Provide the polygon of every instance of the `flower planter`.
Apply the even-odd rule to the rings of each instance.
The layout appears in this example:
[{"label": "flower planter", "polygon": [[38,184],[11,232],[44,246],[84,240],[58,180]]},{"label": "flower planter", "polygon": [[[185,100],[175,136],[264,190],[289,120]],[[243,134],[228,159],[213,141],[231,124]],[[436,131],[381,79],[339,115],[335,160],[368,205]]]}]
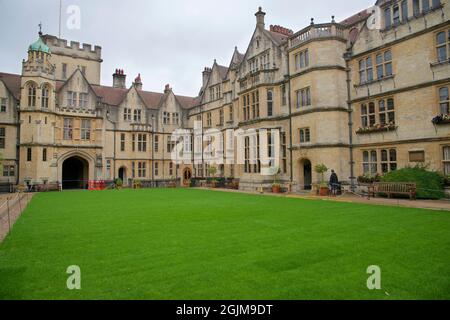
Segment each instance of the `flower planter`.
[{"label": "flower planter", "polygon": [[319,195],[322,196],[328,196],[329,192],[329,188],[327,187],[320,187],[319,190]]},{"label": "flower planter", "polygon": [[213,188],[217,188],[218,183],[215,181],[211,181],[210,187]]},{"label": "flower planter", "polygon": [[356,132],[356,134],[368,134],[373,133],[384,132],[395,131],[397,128],[397,126],[390,124],[391,125],[386,125],[382,126],[378,125],[378,126],[369,127],[359,128]]},{"label": "flower planter", "polygon": [[450,124],[450,115],[439,115],[432,119],[432,123],[435,125],[437,125]]},{"label": "flower planter", "polygon": [[272,188],[272,192],[275,193],[280,193],[281,191],[281,186],[279,185],[273,185]]}]

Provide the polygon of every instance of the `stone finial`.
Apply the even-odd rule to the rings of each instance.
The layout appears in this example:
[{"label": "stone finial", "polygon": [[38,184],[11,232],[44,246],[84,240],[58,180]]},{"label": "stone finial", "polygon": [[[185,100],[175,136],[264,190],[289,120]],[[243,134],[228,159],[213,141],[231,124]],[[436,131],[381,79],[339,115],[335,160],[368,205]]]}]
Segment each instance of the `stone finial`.
[{"label": "stone finial", "polygon": [[311,23],[309,24],[314,25],[314,18],[311,18]]},{"label": "stone finial", "polygon": [[264,27],[265,25],[265,17],[266,13],[262,11],[262,7],[259,7],[258,10],[257,14],[256,12],[255,14],[257,22],[257,26],[260,27]]},{"label": "stone finial", "polygon": [[136,77],[134,82],[137,84],[141,84],[142,82],[141,78],[141,74],[139,73],[137,77]]}]

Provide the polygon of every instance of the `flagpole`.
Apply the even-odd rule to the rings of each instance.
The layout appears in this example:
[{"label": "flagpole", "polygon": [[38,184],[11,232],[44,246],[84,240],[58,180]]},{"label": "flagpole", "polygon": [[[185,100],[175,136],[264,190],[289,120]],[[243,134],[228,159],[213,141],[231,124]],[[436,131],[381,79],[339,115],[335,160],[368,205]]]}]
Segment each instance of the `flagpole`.
[{"label": "flagpole", "polygon": [[58,38],[61,38],[61,26],[62,10],[62,0],[60,0],[59,3],[59,29]]}]

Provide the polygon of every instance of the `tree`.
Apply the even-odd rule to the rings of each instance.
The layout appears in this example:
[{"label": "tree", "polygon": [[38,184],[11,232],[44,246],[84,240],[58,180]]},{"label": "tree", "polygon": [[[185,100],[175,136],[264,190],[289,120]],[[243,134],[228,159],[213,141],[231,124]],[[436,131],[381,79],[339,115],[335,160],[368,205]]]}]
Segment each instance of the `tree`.
[{"label": "tree", "polygon": [[320,184],[323,186],[324,184],[325,186],[325,179],[324,175],[328,170],[328,168],[323,164],[317,164],[314,169],[316,173],[320,174],[321,178]]},{"label": "tree", "polygon": [[217,168],[215,167],[210,167],[209,170],[209,174],[213,177],[215,177],[217,172]]}]

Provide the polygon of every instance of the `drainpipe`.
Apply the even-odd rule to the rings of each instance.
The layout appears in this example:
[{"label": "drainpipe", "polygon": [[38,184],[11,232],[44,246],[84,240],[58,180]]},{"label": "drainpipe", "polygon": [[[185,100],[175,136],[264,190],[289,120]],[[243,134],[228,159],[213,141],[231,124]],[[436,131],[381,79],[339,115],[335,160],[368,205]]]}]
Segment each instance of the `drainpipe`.
[{"label": "drainpipe", "polygon": [[165,129],[163,124],[162,128],[163,144],[163,148],[162,167],[163,183],[165,183],[165,154],[166,150],[165,148],[166,142]]},{"label": "drainpipe", "polygon": [[16,146],[16,185],[19,185],[20,169],[20,135],[21,131],[20,114],[20,106],[18,106],[17,113],[17,125]]},{"label": "drainpipe", "polygon": [[[114,182],[116,179],[116,132],[116,122],[110,119],[109,114],[109,109],[108,107],[106,114],[106,119],[113,124],[113,165],[112,163],[113,169],[113,175],[112,175]],[[104,141],[103,142],[104,144]]]},{"label": "drainpipe", "polygon": [[202,135],[201,144],[201,148],[202,166],[202,171],[201,178],[205,178],[206,177],[205,173],[204,154],[204,124],[203,120],[204,122],[203,116],[204,118],[204,114],[203,103],[201,106],[201,120],[202,124],[201,129],[201,137]]},{"label": "drainpipe", "polygon": [[288,100],[289,120],[289,144],[290,164],[290,179],[291,185],[293,182],[293,157],[292,142],[293,138],[292,121],[291,97],[291,84],[290,69],[290,65],[289,52],[288,50],[287,57],[288,78],[288,88],[285,88],[285,90],[288,89]]},{"label": "drainpipe", "polygon": [[153,115],[151,116],[152,122],[152,133],[151,138],[152,136],[151,151],[151,156],[152,162],[151,161],[152,170],[152,174],[151,172],[152,178],[152,186],[155,187],[154,170],[154,153],[155,135],[155,116]]},{"label": "drainpipe", "polygon": [[353,121],[352,116],[351,93],[351,71],[349,66],[349,62],[351,57],[351,52],[349,49],[344,56],[346,64],[346,72],[347,94],[347,99],[348,117],[349,139],[349,145],[350,167],[350,173],[351,191],[355,193],[356,185],[355,187],[354,167],[353,144]]}]

